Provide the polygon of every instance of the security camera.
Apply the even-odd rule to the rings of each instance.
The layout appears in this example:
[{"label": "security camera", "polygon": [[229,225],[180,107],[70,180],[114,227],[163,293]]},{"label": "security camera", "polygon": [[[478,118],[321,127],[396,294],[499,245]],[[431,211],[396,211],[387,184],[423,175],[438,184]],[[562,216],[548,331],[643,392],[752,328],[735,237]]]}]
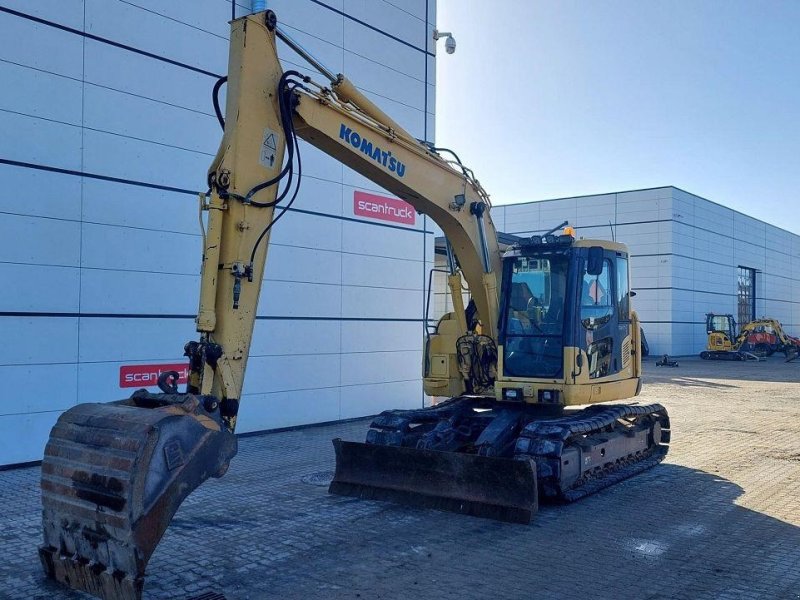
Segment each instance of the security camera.
[{"label": "security camera", "polygon": [[441,32],[436,29],[433,32],[433,39],[438,40],[443,37],[447,38],[445,39],[445,49],[448,54],[453,54],[456,49],[456,42],[451,32]]}]

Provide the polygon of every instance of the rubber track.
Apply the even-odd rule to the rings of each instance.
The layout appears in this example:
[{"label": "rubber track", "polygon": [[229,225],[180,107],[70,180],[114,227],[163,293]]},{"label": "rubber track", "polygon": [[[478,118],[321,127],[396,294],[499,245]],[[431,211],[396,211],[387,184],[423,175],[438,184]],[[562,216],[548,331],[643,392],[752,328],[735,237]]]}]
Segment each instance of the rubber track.
[{"label": "rubber track", "polygon": [[570,489],[563,493],[562,497],[565,502],[572,502],[595,493],[603,489],[651,468],[660,463],[665,457],[668,451],[668,446],[657,446],[646,458],[627,465],[604,475],[603,477],[590,479],[581,485]]},{"label": "rubber track", "polygon": [[[585,409],[574,415],[548,420],[534,421],[525,427],[522,435],[529,437],[540,435],[548,437],[558,437],[565,440],[574,435],[585,435],[615,424],[616,420],[656,413],[662,413],[666,418],[666,411],[662,405],[657,404],[649,405],[618,405],[607,407],[592,407]],[[595,412],[599,414],[586,414]]]},{"label": "rubber track", "polygon": [[[568,439],[576,435],[589,435],[615,425],[619,419],[651,415],[656,416],[664,429],[669,430],[669,418],[663,406],[658,403],[648,405],[619,405],[607,407],[597,406],[587,408],[574,415],[546,421],[534,421],[524,428],[522,435],[529,438],[541,437],[566,441],[562,449],[569,448]],[[604,469],[599,477],[590,477],[581,481],[577,486],[561,492],[557,499],[568,503],[590,495],[654,466],[661,462],[668,452],[668,446],[659,444],[639,455],[634,462],[624,462],[612,470]],[[670,435],[665,430],[662,440],[669,441]],[[551,460],[557,456],[541,456],[541,460]]]}]

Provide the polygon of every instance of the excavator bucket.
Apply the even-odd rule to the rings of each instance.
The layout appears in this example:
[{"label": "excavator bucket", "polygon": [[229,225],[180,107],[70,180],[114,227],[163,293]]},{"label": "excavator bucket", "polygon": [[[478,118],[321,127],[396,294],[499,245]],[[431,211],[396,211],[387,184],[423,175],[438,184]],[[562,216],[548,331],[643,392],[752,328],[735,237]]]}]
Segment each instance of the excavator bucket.
[{"label": "excavator bucket", "polygon": [[65,585],[106,599],[137,600],[141,597],[146,566],[155,548],[182,501],[207,478],[222,476],[237,450],[236,438],[222,424],[215,398],[185,394],[150,394],[142,389],[129,400],[105,404],[81,404],[65,412],[52,429],[42,464],[42,492],[44,543],[38,550],[46,575]]},{"label": "excavator bucket", "polygon": [[538,509],[536,466],[532,459],[518,460],[488,457],[470,454],[351,442],[334,439],[336,466],[334,478],[329,488],[330,493],[366,499],[386,500],[406,505],[434,508],[502,521],[528,524]]}]

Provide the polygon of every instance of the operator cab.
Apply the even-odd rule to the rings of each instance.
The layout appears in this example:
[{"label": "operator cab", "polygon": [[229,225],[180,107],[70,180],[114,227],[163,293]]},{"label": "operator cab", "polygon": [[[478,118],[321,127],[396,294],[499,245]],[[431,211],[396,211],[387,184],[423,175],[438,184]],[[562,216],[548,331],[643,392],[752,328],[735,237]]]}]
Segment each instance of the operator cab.
[{"label": "operator cab", "polygon": [[564,382],[566,376],[574,376],[573,367],[565,364],[565,348],[577,348],[588,360],[587,368],[590,380],[615,375],[623,368],[623,342],[629,334],[631,314],[627,253],[619,250],[620,244],[593,245],[584,241],[576,241],[571,234],[535,236],[518,244],[504,254],[503,261],[503,283],[499,338],[503,350],[502,379],[541,379]]},{"label": "operator cab", "polygon": [[707,313],[706,316],[707,334],[723,333],[732,341],[735,337],[736,324],[732,315],[728,314],[721,314]]}]

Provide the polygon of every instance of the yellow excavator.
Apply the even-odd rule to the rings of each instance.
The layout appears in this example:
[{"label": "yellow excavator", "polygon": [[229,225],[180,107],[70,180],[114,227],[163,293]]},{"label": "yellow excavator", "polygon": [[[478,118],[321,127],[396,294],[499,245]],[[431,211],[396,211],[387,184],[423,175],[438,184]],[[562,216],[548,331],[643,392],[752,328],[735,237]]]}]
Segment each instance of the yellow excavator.
[{"label": "yellow excavator", "polygon": [[[527,238],[501,253],[487,195],[471,172],[454,155],[414,138],[340,75],[334,75],[279,29],[272,10],[231,21],[229,74],[214,86],[214,105],[224,132],[219,150],[208,171],[208,192],[198,199],[208,221],[203,234],[202,272],[196,338],[185,345],[190,371],[185,391],[177,390],[178,372],[162,373],[157,394],[141,389],[124,401],[78,405],[62,414],[51,433],[42,463],[43,544],[38,552],[48,577],[103,598],[139,599],[142,595],[146,565],[181,502],[208,477],[222,477],[237,450],[235,427],[271,230],[296,198],[302,167],[297,139],[305,140],[433,218],[447,237],[450,288],[455,307],[425,339],[423,373],[425,392],[448,399],[425,409],[385,411],[374,419],[364,444],[335,440],[336,470],[330,492],[423,505],[515,522],[528,522],[538,507],[539,496],[570,502],[658,463],[666,454],[670,437],[668,413],[660,405],[597,405],[638,395],[641,385],[640,329],[631,301],[627,248],[621,243],[576,239],[572,230]],[[282,71],[275,49],[280,38],[329,80],[321,84],[297,71]],[[227,82],[227,102],[224,117],[216,98]],[[470,302],[461,301],[462,277],[469,287]]]}]

